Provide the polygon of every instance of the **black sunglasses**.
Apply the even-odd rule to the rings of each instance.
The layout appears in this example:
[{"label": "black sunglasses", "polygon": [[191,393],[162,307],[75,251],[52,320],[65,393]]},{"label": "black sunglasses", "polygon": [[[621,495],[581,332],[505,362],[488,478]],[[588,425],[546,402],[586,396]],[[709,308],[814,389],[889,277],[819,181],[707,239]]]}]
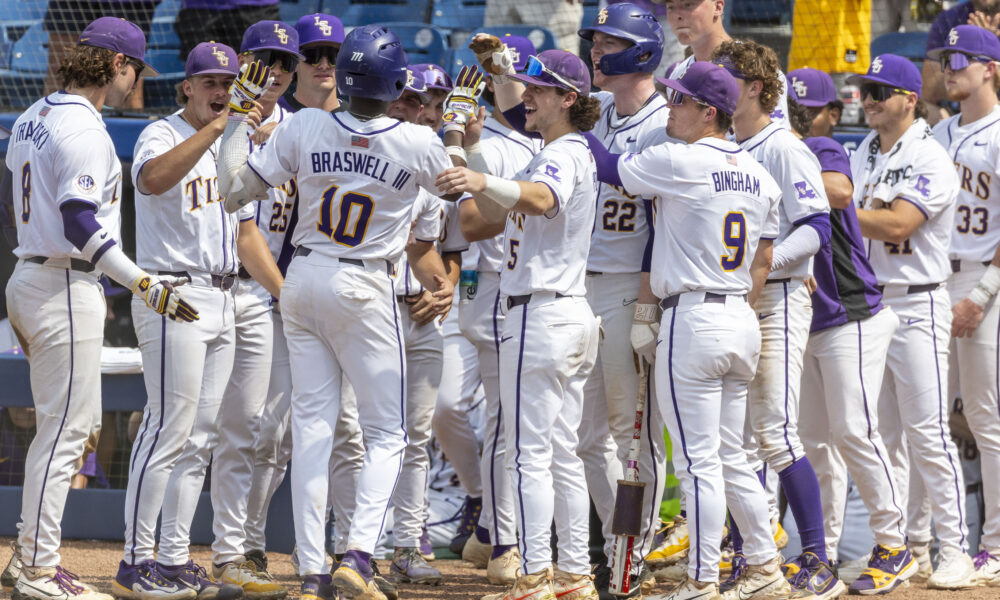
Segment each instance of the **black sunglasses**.
[{"label": "black sunglasses", "polygon": [[127,56],[126,61],[126,65],[133,67],[135,72],[136,78],[140,77],[145,68],[145,64],[138,60]]},{"label": "black sunglasses", "polygon": [[870,96],[873,102],[877,103],[885,101],[894,95],[909,95],[914,92],[886,85],[874,83],[863,83],[860,87],[861,98],[863,101],[866,97]]},{"label": "black sunglasses", "polygon": [[331,66],[335,66],[336,60],[339,53],[339,47],[326,46],[317,46],[306,48],[300,48],[300,52],[304,57],[304,63],[314,66],[318,66],[323,58],[327,58],[328,62]]},{"label": "black sunglasses", "polygon": [[276,64],[286,73],[290,73],[294,72],[299,61],[297,57],[287,52],[272,50],[261,50],[252,52],[254,60],[259,60],[265,65],[272,67]]}]

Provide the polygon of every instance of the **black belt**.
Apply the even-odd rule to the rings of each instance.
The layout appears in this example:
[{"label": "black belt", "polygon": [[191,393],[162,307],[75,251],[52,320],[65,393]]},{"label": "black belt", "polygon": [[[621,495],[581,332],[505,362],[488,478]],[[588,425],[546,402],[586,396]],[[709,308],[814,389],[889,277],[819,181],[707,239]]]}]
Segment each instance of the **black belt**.
[{"label": "black belt", "polygon": [[[951,262],[951,269],[953,273],[961,271],[961,260],[957,259],[953,259]],[[992,261],[983,261],[981,264],[985,266],[989,266]]]},{"label": "black belt", "polygon": [[[906,294],[927,293],[935,290],[941,285],[938,283],[931,283],[933,284],[912,285],[907,288]],[[879,291],[884,293],[885,285],[880,285],[878,287]]]},{"label": "black belt", "polygon": [[[234,274],[223,275],[211,274],[211,286],[226,291],[231,289],[236,285],[237,276]],[[158,271],[158,275],[162,275],[176,277],[186,277],[193,282],[194,280],[187,271]]]},{"label": "black belt", "polygon": [[[524,294],[526,295],[507,296],[507,309],[509,310],[515,307],[527,304],[532,299],[532,294]],[[565,298],[569,296],[560,293],[556,293],[554,298]]]},{"label": "black belt", "polygon": [[588,276],[592,276],[603,275],[603,272],[588,270],[586,270],[586,275]]},{"label": "black belt", "polygon": [[[94,266],[88,261],[74,258],[70,258],[70,269],[86,273],[94,272]],[[34,256],[23,259],[27,262],[44,265],[49,260],[47,257],[37,256]]]},{"label": "black belt", "polygon": [[[731,295],[725,294],[721,294],[709,292],[705,292],[703,303],[725,303],[727,298]],[[659,304],[662,310],[678,307],[681,294],[676,294],[663,299]],[[739,295],[738,297],[746,301],[746,295]]]},{"label": "black belt", "polygon": [[245,266],[241,265],[237,273],[237,277],[242,280],[250,280],[252,277],[248,271],[246,270]]},{"label": "black belt", "polygon": [[765,284],[781,284],[790,283],[792,279],[789,277],[785,278],[770,279],[766,280]]},{"label": "black belt", "polygon": [[[365,264],[364,260],[360,259],[342,257],[338,257],[337,260],[342,263],[348,264],[364,268]],[[297,257],[300,256],[308,256],[313,252],[312,249],[304,246],[300,246],[296,248],[293,256]],[[387,272],[392,273],[392,266],[390,262],[386,260],[385,263]]]}]

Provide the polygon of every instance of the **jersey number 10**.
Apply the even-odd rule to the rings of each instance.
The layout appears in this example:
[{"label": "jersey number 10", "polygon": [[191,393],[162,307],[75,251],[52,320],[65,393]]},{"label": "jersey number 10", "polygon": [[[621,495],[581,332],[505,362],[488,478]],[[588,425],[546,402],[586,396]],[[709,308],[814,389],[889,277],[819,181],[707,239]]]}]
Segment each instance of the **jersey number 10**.
[{"label": "jersey number 10", "polygon": [[340,187],[333,185],[323,193],[319,219],[316,227],[318,231],[326,235],[336,242],[349,247],[354,247],[360,244],[364,239],[373,210],[373,201],[370,196],[348,191],[343,193],[339,200],[339,216],[335,229],[333,223],[333,211],[334,201]]}]

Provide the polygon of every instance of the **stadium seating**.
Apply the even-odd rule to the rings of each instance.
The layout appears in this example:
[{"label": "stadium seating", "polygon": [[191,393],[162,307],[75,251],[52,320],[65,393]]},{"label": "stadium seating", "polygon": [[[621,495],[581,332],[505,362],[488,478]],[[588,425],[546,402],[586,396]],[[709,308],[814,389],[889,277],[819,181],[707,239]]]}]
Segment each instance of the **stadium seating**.
[{"label": "stadium seating", "polygon": [[322,12],[336,16],[348,27],[379,22],[428,22],[429,10],[429,0],[322,0],[320,10]]},{"label": "stadium seating", "polygon": [[430,23],[441,28],[471,31],[483,25],[485,14],[485,0],[434,0],[432,14]]},{"label": "stadium seating", "polygon": [[525,37],[532,41],[537,51],[542,51],[557,48],[554,34],[548,28],[514,24],[516,25],[502,25],[487,27],[481,27],[472,32],[453,53],[449,72],[455,77],[463,66],[470,64],[478,64],[474,53],[468,49],[468,40],[478,33],[487,33],[501,37],[506,34],[517,35]]},{"label": "stadium seating", "polygon": [[450,63],[450,51],[447,44],[447,33],[428,24],[416,22],[379,22],[390,29],[398,35],[408,55],[410,63],[433,63],[447,67]]},{"label": "stadium seating", "polygon": [[29,27],[20,38],[9,49],[9,68],[0,70],[0,105],[28,106],[42,95],[48,66],[48,35],[39,21]]},{"label": "stadium seating", "polygon": [[928,32],[890,32],[879,36],[871,42],[870,49],[872,57],[887,53],[891,53],[903,56],[915,62],[922,62],[925,56],[928,37]]},{"label": "stadium seating", "polygon": [[792,0],[743,0],[733,3],[731,18],[734,23],[779,23],[786,24],[791,21],[792,13]]},{"label": "stadium seating", "polygon": [[280,20],[291,25],[295,24],[299,18],[305,15],[320,12],[321,0],[285,0],[279,3],[279,8]]}]

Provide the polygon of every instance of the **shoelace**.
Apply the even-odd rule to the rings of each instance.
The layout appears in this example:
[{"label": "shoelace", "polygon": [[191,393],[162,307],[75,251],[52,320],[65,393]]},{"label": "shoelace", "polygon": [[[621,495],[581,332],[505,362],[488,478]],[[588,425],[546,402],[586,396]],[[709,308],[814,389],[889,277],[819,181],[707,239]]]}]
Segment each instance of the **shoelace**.
[{"label": "shoelace", "polygon": [[974,565],[977,570],[981,568],[991,560],[998,560],[997,557],[993,555],[988,551],[984,550],[977,554],[974,558]]},{"label": "shoelace", "polygon": [[154,560],[148,560],[137,565],[140,574],[159,586],[164,586],[168,583],[165,577],[159,572],[157,564]]},{"label": "shoelace", "polygon": [[246,570],[251,572],[255,577],[268,581],[272,581],[273,579],[269,573],[263,572],[258,571],[254,562],[249,560],[246,560],[238,566],[242,570]]},{"label": "shoelace", "polygon": [[76,575],[64,569],[60,566],[56,566],[56,573],[48,581],[54,582],[60,589],[72,595],[78,595],[84,592],[85,588],[74,583],[80,579]]},{"label": "shoelace", "polygon": [[194,560],[189,560],[185,567],[185,571],[194,575],[200,579],[209,579],[209,577],[206,569],[193,561]]},{"label": "shoelace", "polygon": [[475,525],[478,521],[479,513],[480,509],[476,508],[474,504],[469,500],[467,499],[463,507],[459,530],[463,533],[474,533],[475,529]]}]

